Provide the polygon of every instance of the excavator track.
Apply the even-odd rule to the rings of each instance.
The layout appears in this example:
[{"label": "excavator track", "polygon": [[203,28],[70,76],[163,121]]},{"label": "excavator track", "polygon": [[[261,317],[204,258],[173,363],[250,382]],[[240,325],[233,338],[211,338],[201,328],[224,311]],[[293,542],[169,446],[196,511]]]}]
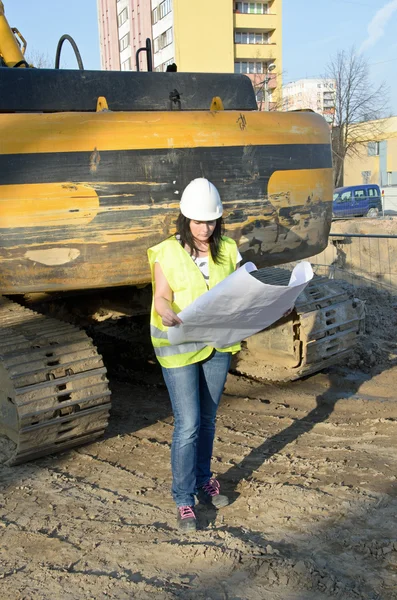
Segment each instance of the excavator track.
[{"label": "excavator track", "polygon": [[74,326],[36,313],[17,304],[4,297],[0,297],[0,433],[3,438],[2,448],[7,447],[6,464],[17,464],[95,440],[103,434],[107,426],[111,404],[106,369],[92,341],[85,333]]},{"label": "excavator track", "polygon": [[[287,317],[279,321],[271,327],[253,336],[243,343],[242,351],[235,358],[234,369],[238,372],[256,379],[280,382],[294,380],[318,371],[344,360],[353,350],[365,328],[365,307],[364,302],[354,297],[345,290],[340,282],[323,277],[315,276],[298,298],[293,312]],[[274,285],[288,285],[291,273],[288,269],[276,268],[263,268],[251,274],[259,280]]]}]

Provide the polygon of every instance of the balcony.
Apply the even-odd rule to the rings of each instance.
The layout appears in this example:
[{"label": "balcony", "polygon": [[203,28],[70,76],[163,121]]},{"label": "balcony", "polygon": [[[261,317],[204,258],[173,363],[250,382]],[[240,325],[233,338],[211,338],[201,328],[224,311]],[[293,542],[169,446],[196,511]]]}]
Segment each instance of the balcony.
[{"label": "balcony", "polygon": [[246,60],[267,61],[271,61],[277,58],[276,44],[235,44],[235,60]]},{"label": "balcony", "polygon": [[234,12],[234,28],[249,30],[256,29],[266,31],[276,30],[279,25],[279,22],[277,14],[252,14],[240,13]]}]

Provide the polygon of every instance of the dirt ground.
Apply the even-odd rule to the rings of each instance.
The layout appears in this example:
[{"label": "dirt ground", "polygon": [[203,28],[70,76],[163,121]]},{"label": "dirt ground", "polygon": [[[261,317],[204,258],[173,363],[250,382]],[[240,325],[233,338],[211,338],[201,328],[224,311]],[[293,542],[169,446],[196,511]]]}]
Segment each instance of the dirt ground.
[{"label": "dirt ground", "polygon": [[109,376],[113,394],[113,410],[107,436],[96,443],[17,467],[1,467],[0,510],[0,597],[9,600],[143,599],[270,600],[397,599],[397,415],[396,390],[397,322],[394,297],[384,293],[379,296],[365,290],[357,293],[368,301],[367,335],[348,364],[294,383],[278,385],[254,382],[230,373],[219,414],[213,467],[232,503],[218,512],[198,506],[199,532],[184,537],[175,529],[175,509],[170,496],[170,449],[172,422],[169,402],[158,368],[143,358],[135,360],[126,344],[102,341],[101,350],[110,361]]}]

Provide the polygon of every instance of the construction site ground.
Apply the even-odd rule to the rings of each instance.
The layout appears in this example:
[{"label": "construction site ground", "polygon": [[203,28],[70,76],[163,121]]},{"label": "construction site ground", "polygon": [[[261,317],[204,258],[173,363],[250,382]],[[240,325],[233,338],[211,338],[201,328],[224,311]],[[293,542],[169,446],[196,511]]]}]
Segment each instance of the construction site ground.
[{"label": "construction site ground", "polygon": [[367,302],[367,333],[348,362],[306,379],[286,384],[256,382],[230,373],[218,417],[213,468],[232,504],[219,511],[197,506],[199,531],[185,536],[176,530],[174,505],[170,496],[170,449],[173,421],[167,393],[157,366],[133,345],[104,336],[97,341],[108,365],[114,404],[107,436],[96,443],[16,467],[2,466],[0,496],[0,598],[10,600],[145,599],[252,600],[397,600],[397,299],[388,293],[369,289],[358,289],[355,294]]}]

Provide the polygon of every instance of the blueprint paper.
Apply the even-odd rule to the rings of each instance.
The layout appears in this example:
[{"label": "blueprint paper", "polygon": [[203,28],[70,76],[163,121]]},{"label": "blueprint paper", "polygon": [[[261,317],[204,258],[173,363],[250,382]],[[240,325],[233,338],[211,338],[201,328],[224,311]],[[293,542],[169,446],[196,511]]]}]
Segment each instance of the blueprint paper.
[{"label": "blueprint paper", "polygon": [[313,278],[313,272],[309,262],[303,261],[294,267],[288,286],[269,285],[258,280],[249,274],[257,269],[252,262],[245,264],[213,288],[202,295],[178,314],[184,324],[168,328],[168,341],[173,345],[188,342],[201,342],[206,345],[218,348],[222,348],[235,344],[268,327],[282,317],[284,313],[293,307],[297,298],[307,284]]}]

